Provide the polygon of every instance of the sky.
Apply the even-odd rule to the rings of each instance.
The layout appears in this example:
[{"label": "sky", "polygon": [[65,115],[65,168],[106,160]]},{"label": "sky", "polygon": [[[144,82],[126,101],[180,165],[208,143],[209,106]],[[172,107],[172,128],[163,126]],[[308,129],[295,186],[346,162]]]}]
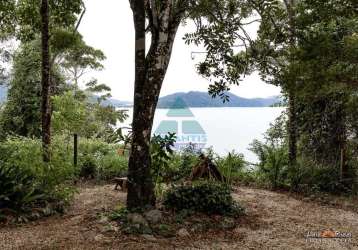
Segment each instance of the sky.
[{"label": "sky", "polygon": [[[79,30],[88,44],[103,51],[107,58],[103,63],[105,68],[99,72],[89,72],[85,78],[97,78],[100,83],[104,83],[111,87],[113,97],[123,101],[132,101],[134,88],[134,29],[132,15],[128,0],[107,0],[103,1],[93,0],[85,0],[86,8],[87,9]],[[194,28],[190,23],[185,26],[181,26],[178,32],[174,46],[172,56],[167,74],[165,78],[161,92],[161,96],[163,96],[177,92],[200,91],[207,91],[209,82],[197,74],[195,66],[204,55],[197,54],[193,60],[192,56],[192,52],[202,52],[203,50],[195,46],[189,46],[185,44],[182,38],[185,33],[189,32]],[[230,91],[239,96],[250,98],[257,97],[266,97],[280,94],[280,88],[263,83],[256,72],[243,80],[239,86],[233,86]]]}]

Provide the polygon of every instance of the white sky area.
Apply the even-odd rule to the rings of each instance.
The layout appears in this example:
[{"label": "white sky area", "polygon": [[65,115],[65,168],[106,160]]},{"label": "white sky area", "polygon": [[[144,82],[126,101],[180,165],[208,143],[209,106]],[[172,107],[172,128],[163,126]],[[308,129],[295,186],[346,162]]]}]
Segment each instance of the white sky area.
[{"label": "white sky area", "polygon": [[[96,77],[100,83],[104,83],[111,87],[113,97],[123,101],[132,101],[134,88],[134,29],[132,15],[128,0],[107,0],[103,1],[93,0],[85,0],[87,10],[80,27],[79,30],[88,44],[103,51],[107,58],[104,62],[104,70],[97,72],[89,72],[85,78]],[[195,66],[204,56],[196,53],[194,61],[191,56],[191,52],[204,51],[194,45],[190,46],[186,45],[182,38],[184,34],[193,29],[193,25],[188,24],[187,26],[181,26],[178,32],[174,46],[171,60],[167,74],[162,87],[161,96],[163,96],[177,92],[200,91],[207,91],[209,82],[197,74]],[[255,97],[266,97],[280,94],[280,88],[263,83],[257,73],[247,77],[241,82],[240,86],[232,86],[231,92],[237,95],[250,98]]]}]

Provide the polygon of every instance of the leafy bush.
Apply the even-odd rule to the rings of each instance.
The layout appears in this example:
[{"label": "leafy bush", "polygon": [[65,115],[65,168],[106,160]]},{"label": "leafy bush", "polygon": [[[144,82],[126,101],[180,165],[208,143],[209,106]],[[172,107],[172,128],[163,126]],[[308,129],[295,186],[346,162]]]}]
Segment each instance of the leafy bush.
[{"label": "leafy bush", "polygon": [[77,170],[73,165],[73,147],[71,138],[60,136],[55,136],[51,148],[51,164],[44,164],[42,160],[42,149],[40,140],[20,137],[12,137],[8,139],[0,144],[0,214],[2,209],[8,209],[13,210],[18,213],[27,213],[33,208],[48,207],[49,205],[56,210],[62,210],[64,205],[69,202],[74,192],[71,182],[78,176],[88,177],[92,175],[99,179],[107,180],[117,176],[125,175],[127,167],[127,157],[117,155],[117,146],[113,144],[108,144],[100,140],[92,139],[80,139],[79,148],[79,162]]},{"label": "leafy bush", "polygon": [[118,177],[127,176],[128,160],[127,156],[122,156],[118,155],[117,151],[113,150],[112,150],[105,155],[104,155],[100,162],[100,165],[98,171],[98,176],[103,180],[109,180],[115,178],[113,177]]},{"label": "leafy bush", "polygon": [[259,178],[266,182],[269,182],[273,188],[283,187],[287,185],[289,180],[288,177],[289,176],[288,171],[288,151],[286,147],[282,146],[276,146],[272,144],[265,144],[256,140],[251,144],[251,148],[250,150],[254,152],[258,156],[260,161],[258,165],[256,170]]},{"label": "leafy bush", "polygon": [[94,177],[101,180],[108,180],[115,177],[122,176],[126,175],[128,161],[126,156],[122,156],[117,153],[119,147],[114,144],[109,144],[99,139],[80,139],[79,144],[79,153],[78,157],[79,161],[78,165],[79,169],[77,170],[80,177]]},{"label": "leafy bush", "polygon": [[39,201],[45,198],[45,194],[40,191],[40,183],[35,183],[37,182],[36,177],[29,169],[22,169],[17,166],[12,167],[10,166],[1,165],[0,168],[0,213],[3,208],[12,209],[24,210],[29,207],[34,203]]},{"label": "leafy bush", "polygon": [[253,170],[253,172],[249,175],[254,178],[257,184],[262,185],[269,185],[274,188],[289,187],[295,178],[293,172],[289,172],[288,163],[288,154],[287,131],[287,117],[285,113],[283,113],[274,121],[276,122],[270,124],[270,128],[266,131],[264,143],[255,139],[252,143],[250,150],[258,156],[259,162]]},{"label": "leafy bush", "polygon": [[[300,153],[297,158],[297,163],[294,167],[288,168],[288,146],[286,130],[287,117],[282,115],[272,124],[266,133],[264,142],[260,142],[256,140],[251,144],[251,149],[258,157],[260,162],[254,172],[255,180],[258,184],[268,183],[273,187],[286,187],[299,192],[312,193],[316,192],[345,193],[351,193],[355,188],[354,184],[357,174],[354,166],[354,162],[350,161],[347,163],[350,169],[347,175],[350,180],[346,183],[341,183],[340,176],[340,166],[331,164],[321,163],[325,161],[317,158],[317,155],[312,157],[311,153],[307,154],[306,149],[307,143],[302,134],[298,147]],[[348,151],[352,151],[350,147]]]},{"label": "leafy bush", "polygon": [[196,212],[200,212],[208,214],[219,214],[236,216],[243,212],[243,209],[236,203],[234,201],[231,195],[231,188],[227,185],[220,183],[215,182],[202,181],[196,182],[189,185],[183,185],[171,188],[165,195],[164,204],[166,208],[180,211],[181,210],[191,210]]},{"label": "leafy bush", "polygon": [[215,161],[216,164],[221,172],[226,178],[229,183],[230,183],[234,180],[238,179],[239,176],[245,171],[246,163],[242,154],[239,154],[233,151],[234,152],[230,152],[227,156],[221,157],[217,157]]},{"label": "leafy bush", "polygon": [[[314,162],[308,160],[304,160],[300,159],[298,163],[296,168],[292,174],[293,178],[290,184],[292,188],[296,191],[306,193],[327,192],[335,194],[346,193],[351,193],[355,191],[354,186],[344,185],[340,180],[340,170],[339,166],[335,167],[327,166],[321,166]],[[353,172],[351,176],[354,176]]]},{"label": "leafy bush", "polygon": [[96,159],[94,156],[90,155],[83,155],[83,156],[79,158],[81,159],[80,162],[79,177],[87,179],[94,179],[97,175],[97,164]]},{"label": "leafy bush", "polygon": [[152,162],[153,174],[156,184],[163,183],[170,183],[179,181],[184,179],[190,176],[192,170],[198,161],[198,157],[199,153],[190,145],[186,148],[180,151],[173,151],[172,146],[173,148],[176,139],[174,134],[169,133],[169,134],[163,137],[161,136],[153,136],[151,143],[151,154]]},{"label": "leafy bush", "polygon": [[52,151],[53,158],[49,165],[45,165],[42,160],[41,141],[27,138],[13,137],[1,143],[0,148],[0,214],[2,209],[10,209],[16,212],[26,212],[33,207],[44,207],[51,203],[56,203],[64,205],[69,199],[73,193],[65,184],[68,180],[72,179],[74,173],[73,168],[66,157],[66,154],[60,150],[58,141],[54,140]]},{"label": "leafy bush", "polygon": [[[161,179],[165,182],[175,182],[183,180],[189,178],[191,174],[194,167],[199,163],[200,159],[199,160],[200,151],[196,151],[194,148],[189,145],[188,147],[178,152],[173,152],[166,160],[165,167],[162,168],[160,173]],[[205,154],[212,159],[218,167],[221,173],[225,176],[229,183],[236,179],[245,171],[246,163],[243,155],[235,152],[231,152],[226,156],[222,157],[217,155],[211,150]]]},{"label": "leafy bush", "polygon": [[155,183],[163,181],[164,175],[164,174],[167,170],[169,167],[169,161],[170,161],[173,154],[174,153],[172,148],[174,145],[176,138],[174,133],[168,133],[170,134],[164,136],[156,135],[151,139],[151,152],[152,168],[152,172],[154,179]]},{"label": "leafy bush", "polygon": [[164,175],[164,179],[168,182],[175,182],[180,181],[184,179],[187,179],[191,174],[193,167],[197,164],[199,160],[198,155],[196,152],[192,151],[189,149],[179,152],[174,154],[171,159],[168,167],[165,171]]}]

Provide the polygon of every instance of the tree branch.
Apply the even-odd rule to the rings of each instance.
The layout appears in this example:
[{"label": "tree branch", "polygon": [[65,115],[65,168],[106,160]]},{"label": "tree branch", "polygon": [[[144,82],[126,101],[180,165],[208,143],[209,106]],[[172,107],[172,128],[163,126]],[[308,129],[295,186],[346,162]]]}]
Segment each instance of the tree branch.
[{"label": "tree branch", "polygon": [[77,23],[75,27],[75,32],[79,30],[78,29],[82,21],[84,15],[86,11],[86,7],[84,3],[82,1],[83,10]]},{"label": "tree branch", "polygon": [[154,28],[158,30],[159,29],[158,20],[158,12],[156,4],[156,1],[154,0],[149,0],[148,3],[149,6],[150,4],[150,7],[152,19],[153,22],[151,23],[153,24]]}]

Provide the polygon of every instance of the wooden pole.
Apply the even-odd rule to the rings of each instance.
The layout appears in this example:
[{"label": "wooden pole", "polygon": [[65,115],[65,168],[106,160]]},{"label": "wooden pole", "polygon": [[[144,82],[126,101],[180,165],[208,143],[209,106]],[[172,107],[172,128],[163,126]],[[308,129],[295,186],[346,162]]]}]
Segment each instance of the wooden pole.
[{"label": "wooden pole", "polygon": [[344,162],[343,157],[343,149],[341,149],[340,162],[340,181],[342,184],[343,180],[343,166]]},{"label": "wooden pole", "polygon": [[77,167],[78,157],[78,135],[76,134],[74,134],[74,165],[75,169]]}]

